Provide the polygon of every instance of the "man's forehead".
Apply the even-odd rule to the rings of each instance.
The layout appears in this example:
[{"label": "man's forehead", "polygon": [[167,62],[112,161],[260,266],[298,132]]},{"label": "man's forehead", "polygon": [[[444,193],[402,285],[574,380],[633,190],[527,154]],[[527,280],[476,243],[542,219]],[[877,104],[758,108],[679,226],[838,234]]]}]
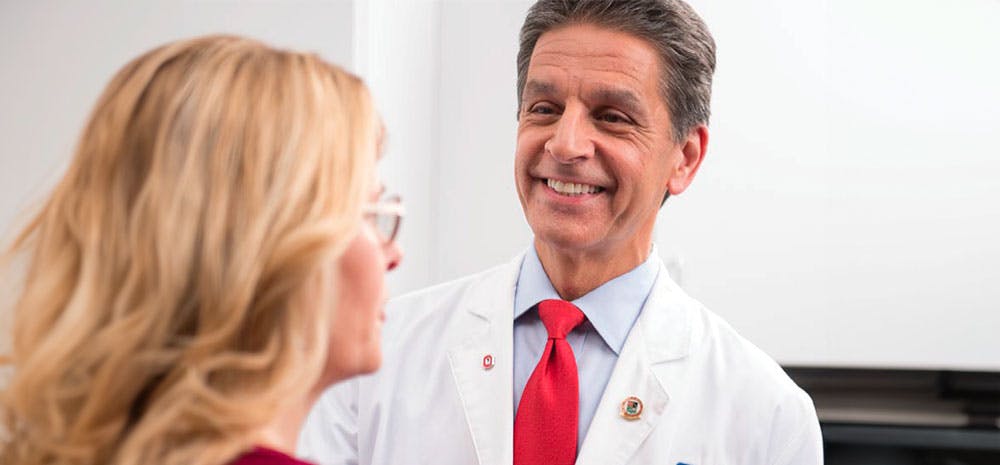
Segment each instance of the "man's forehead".
[{"label": "man's forehead", "polygon": [[[576,84],[583,85],[598,83],[607,86],[630,89],[634,92],[645,93],[658,90],[661,71],[658,55],[644,40],[629,36],[632,40],[609,44],[599,41],[608,37],[596,37],[596,42],[584,34],[590,30],[582,29],[562,29],[546,34],[559,34],[550,40],[538,42],[532,55],[526,75],[526,80],[561,86]],[[608,34],[628,35],[612,31],[604,31]],[[562,40],[566,38],[575,40]]]},{"label": "man's forehead", "polygon": [[527,74],[529,78],[536,76],[544,76],[551,79],[550,74],[567,74],[571,77],[581,77],[585,74],[589,77],[600,77],[613,80],[627,80],[639,82],[649,78],[655,78],[658,72],[655,62],[646,61],[627,53],[603,53],[593,50],[584,52],[573,50],[550,48],[544,49],[536,48],[536,52],[532,55]]},{"label": "man's forehead", "polygon": [[616,72],[638,77],[658,72],[660,57],[655,48],[647,40],[629,33],[591,24],[576,24],[553,29],[541,35],[534,46],[530,60],[531,65],[542,66],[582,67],[598,72]]}]

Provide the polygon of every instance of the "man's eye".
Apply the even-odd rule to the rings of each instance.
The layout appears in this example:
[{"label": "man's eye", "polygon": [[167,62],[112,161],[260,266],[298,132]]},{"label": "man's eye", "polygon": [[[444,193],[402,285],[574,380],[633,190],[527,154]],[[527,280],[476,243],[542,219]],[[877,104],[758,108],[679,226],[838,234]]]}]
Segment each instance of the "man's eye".
[{"label": "man's eye", "polygon": [[627,118],[620,114],[611,112],[612,113],[604,113],[599,116],[598,119],[603,122],[615,124],[627,123],[631,122]]},{"label": "man's eye", "polygon": [[555,109],[548,105],[543,105],[539,104],[532,107],[529,111],[530,113],[546,115],[555,114]]}]

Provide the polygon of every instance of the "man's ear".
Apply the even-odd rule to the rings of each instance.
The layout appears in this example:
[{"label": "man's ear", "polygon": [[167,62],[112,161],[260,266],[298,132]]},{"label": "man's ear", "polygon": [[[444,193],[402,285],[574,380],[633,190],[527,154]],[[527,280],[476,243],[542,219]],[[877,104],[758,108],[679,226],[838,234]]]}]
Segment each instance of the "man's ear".
[{"label": "man's ear", "polygon": [[687,136],[680,144],[678,148],[682,157],[673,168],[667,181],[667,192],[671,195],[679,195],[688,187],[693,180],[705,156],[709,137],[707,125],[699,124],[689,130]]}]

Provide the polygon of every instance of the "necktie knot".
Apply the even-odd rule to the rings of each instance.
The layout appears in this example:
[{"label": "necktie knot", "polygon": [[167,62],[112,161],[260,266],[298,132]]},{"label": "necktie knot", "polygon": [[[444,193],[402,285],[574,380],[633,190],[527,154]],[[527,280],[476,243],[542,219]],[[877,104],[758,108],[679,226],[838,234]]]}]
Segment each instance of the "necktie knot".
[{"label": "necktie knot", "polygon": [[539,315],[548,332],[549,339],[565,339],[566,335],[570,332],[577,326],[582,323],[585,317],[582,311],[577,307],[568,301],[553,299],[549,299],[540,302],[538,307]]}]

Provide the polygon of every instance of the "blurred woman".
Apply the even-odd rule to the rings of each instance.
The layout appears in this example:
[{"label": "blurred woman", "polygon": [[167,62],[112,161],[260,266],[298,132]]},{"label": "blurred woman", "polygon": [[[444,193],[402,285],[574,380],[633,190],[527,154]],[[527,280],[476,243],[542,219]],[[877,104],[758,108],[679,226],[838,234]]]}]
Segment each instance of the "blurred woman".
[{"label": "blurred woman", "polygon": [[12,313],[12,377],[0,397],[0,465],[69,464],[153,465],[164,464],[291,463],[298,431],[314,399],[331,383],[378,368],[384,272],[398,264],[401,252],[394,241],[401,213],[399,202],[384,201],[375,170],[381,127],[365,86],[357,78],[315,56],[279,50],[240,37],[214,36],[170,43],[136,58],[116,74],[98,101],[83,132],[70,167],[40,212],[13,243],[10,254],[22,254],[30,264]]}]

